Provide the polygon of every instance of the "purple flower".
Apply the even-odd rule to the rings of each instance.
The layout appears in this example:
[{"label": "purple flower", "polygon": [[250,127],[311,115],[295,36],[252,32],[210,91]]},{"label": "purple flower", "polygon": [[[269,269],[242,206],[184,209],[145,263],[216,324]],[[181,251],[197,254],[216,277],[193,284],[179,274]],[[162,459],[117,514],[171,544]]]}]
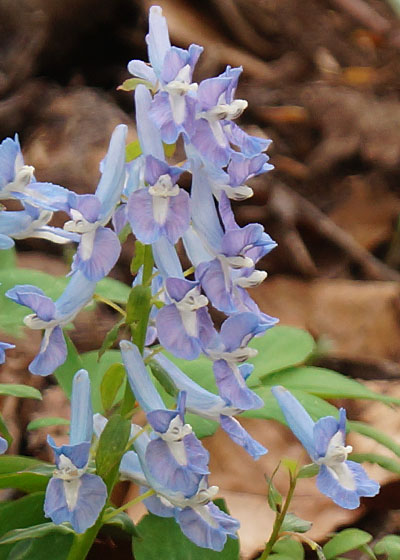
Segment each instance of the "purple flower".
[{"label": "purple flower", "polygon": [[89,459],[89,454],[93,429],[93,418],[90,393],[90,383],[87,371],[80,370],[74,375],[71,403],[71,415],[70,444],[57,447],[52,438],[48,436],[48,441],[54,452],[56,467],[52,478],[47,487],[44,506],[45,516],[50,517],[55,524],[69,522],[77,533],[83,533],[95,523],[105,504],[107,497],[107,489],[102,479],[98,476],[86,472]]},{"label": "purple flower", "polygon": [[72,219],[63,226],[68,231],[81,234],[81,238],[78,249],[73,261],[72,271],[80,270],[90,281],[98,281],[108,274],[118,259],[120,252],[120,245],[117,235],[110,229],[104,227],[109,221],[120,199],[124,186],[126,174],[125,165],[125,142],[127,131],[127,125],[118,125],[113,132],[108,151],[102,166],[102,176],[94,195],[80,195],[70,192],[68,202],[70,208],[69,212]]},{"label": "purple flower", "polygon": [[183,170],[176,167],[171,167],[163,161],[149,155],[145,161],[145,180],[150,187],[136,190],[129,197],[127,209],[127,215],[133,232],[142,243],[151,244],[164,236],[169,240],[171,244],[175,244],[189,226],[190,218],[189,195],[175,183]]},{"label": "purple flower", "polygon": [[209,455],[193,433],[191,426],[184,423],[184,412],[186,396],[183,392],[179,398],[176,410],[168,410],[161,399],[150,378],[138,349],[135,345],[127,341],[121,341],[120,345],[122,357],[132,391],[145,413],[148,421],[154,431],[154,436],[146,447],[145,458],[150,473],[160,484],[172,491],[181,492],[186,496],[191,495],[195,492],[202,476],[209,473],[208,466]]},{"label": "purple flower", "polygon": [[5,295],[17,303],[31,308],[35,312],[25,317],[24,322],[27,327],[36,330],[44,330],[44,335],[39,353],[29,366],[29,371],[34,374],[44,376],[51,374],[55,369],[65,362],[67,355],[67,350],[62,328],[73,320],[80,310],[87,305],[92,298],[97,283],[88,280],[81,272],[77,271],[72,276],[64,292],[55,303],[39,288],[29,285],[18,285],[7,291]]},{"label": "purple flower", "polygon": [[201,295],[199,283],[179,278],[167,278],[166,283],[166,291],[171,303],[160,309],[156,317],[156,326],[160,343],[169,351],[178,357],[190,360],[196,359],[207,346],[213,337],[215,332],[212,321],[207,309],[208,300],[205,296]]},{"label": "purple flower", "polygon": [[4,454],[6,451],[8,447],[8,443],[4,438],[0,436],[0,454]]},{"label": "purple flower", "polygon": [[[227,537],[236,538],[236,533],[239,528],[239,522],[223,512],[210,501],[216,496],[219,489],[215,486],[208,487],[207,476],[202,477],[194,493],[189,496],[184,496],[182,492],[174,492],[160,484],[152,475],[146,460],[146,449],[150,442],[148,434],[139,434],[134,444],[137,455],[132,451],[125,454],[121,462],[120,470],[124,478],[132,480],[155,490],[156,494],[143,501],[150,512],[163,517],[174,517],[185,535],[198,546],[212,549],[218,551],[222,550],[226,542]],[[139,426],[134,427],[137,434],[141,430]]]},{"label": "purple flower", "polygon": [[162,353],[158,353],[153,357],[152,362],[159,365],[168,376],[177,390],[186,392],[186,410],[201,417],[219,422],[222,428],[234,442],[241,446],[255,459],[267,453],[266,449],[249,435],[246,431],[233,416],[242,413],[241,409],[233,406],[228,402],[219,396],[208,391],[196,383],[181,371],[178,367],[165,357]]},{"label": "purple flower", "polygon": [[360,496],[373,497],[379,492],[380,485],[369,478],[363,468],[358,463],[347,460],[347,456],[352,450],[352,446],[345,446],[346,418],[346,412],[342,407],[339,412],[339,421],[330,416],[321,418],[315,423],[303,407],[293,395],[282,386],[272,387],[271,391],[277,400],[280,407],[291,430],[304,446],[314,463],[321,466],[317,479],[317,486],[319,490],[330,498],[338,505],[347,509],[354,509],[360,506]]}]

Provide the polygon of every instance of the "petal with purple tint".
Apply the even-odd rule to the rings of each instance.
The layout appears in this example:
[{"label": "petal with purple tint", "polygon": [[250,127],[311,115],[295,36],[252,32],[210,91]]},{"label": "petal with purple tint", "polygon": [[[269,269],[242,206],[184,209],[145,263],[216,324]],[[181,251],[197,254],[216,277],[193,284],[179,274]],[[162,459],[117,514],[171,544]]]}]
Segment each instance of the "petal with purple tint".
[{"label": "petal with purple tint", "polygon": [[33,374],[43,376],[47,376],[54,372],[54,370],[64,363],[67,357],[67,349],[62,329],[58,326],[54,327],[55,328],[45,330],[40,350],[38,354],[30,364],[28,369]]},{"label": "petal with purple tint", "polygon": [[314,423],[311,417],[297,399],[287,390],[281,386],[271,387],[271,392],[277,400],[280,407],[290,428],[294,434],[300,441],[312,459],[317,459],[314,441]]},{"label": "petal with purple tint", "polygon": [[199,339],[194,336],[190,336],[185,330],[180,313],[175,305],[171,304],[160,309],[156,317],[156,325],[160,343],[169,351],[178,357],[190,360],[196,359],[201,352],[201,345]]},{"label": "petal with purple tint", "polygon": [[52,478],[47,487],[44,507],[45,517],[50,517],[55,524],[59,524],[65,522],[69,522],[77,533],[83,533],[95,523],[105,504],[107,497],[107,489],[103,481],[99,476],[91,474],[84,474],[80,477],[69,481],[56,478]]},{"label": "petal with purple tint", "polygon": [[221,414],[220,419],[220,423],[222,428],[229,436],[233,441],[242,447],[256,460],[263,455],[267,453],[267,449],[254,439],[250,435],[240,424],[235,418],[229,417]]},{"label": "petal with purple tint", "polygon": [[251,157],[265,151],[271,143],[271,140],[269,140],[258,137],[248,135],[246,132],[237,125],[231,121],[225,121],[223,128],[224,132],[231,143],[240,148],[241,152],[247,157]]},{"label": "petal with purple tint", "polygon": [[41,289],[30,285],[18,285],[7,291],[5,295],[18,304],[31,308],[39,318],[44,321],[49,321],[55,318],[56,311],[56,307],[53,301],[48,297],[44,293]]},{"label": "petal with purple tint", "polygon": [[[331,416],[327,416],[320,419],[315,423],[313,431],[314,439],[314,445],[317,458],[325,457],[330,443],[335,434],[337,434],[339,430],[339,424],[336,418]],[[344,438],[342,438],[341,445],[344,445]]]},{"label": "petal with purple tint", "polygon": [[165,157],[159,129],[158,128],[150,117],[150,111],[152,104],[152,97],[147,88],[143,85],[139,85],[136,89],[135,94],[135,100],[136,122],[138,136],[142,152],[145,156],[152,155],[160,160],[164,160]]},{"label": "petal with purple tint", "polygon": [[238,311],[237,307],[232,297],[232,282],[229,268],[225,271],[220,260],[219,259],[215,259],[209,262],[204,262],[198,265],[195,274],[209,300],[215,308],[225,313],[230,314]]},{"label": "petal with purple tint", "polygon": [[96,282],[100,280],[107,275],[116,263],[119,257],[121,249],[120,243],[116,234],[111,229],[100,227],[92,232],[82,234],[82,238],[73,262],[73,270],[81,270],[88,280]]},{"label": "petal with purple tint", "polygon": [[191,215],[190,214],[190,199],[188,193],[181,189],[180,188],[179,195],[169,198],[169,203],[166,218],[163,229],[164,234],[171,243],[174,244],[178,241],[189,227]]},{"label": "petal with purple tint", "polygon": [[175,516],[176,520],[180,526],[183,533],[193,542],[198,546],[211,549],[219,552],[223,550],[227,537],[237,538],[236,533],[240,526],[239,522],[223,512],[211,502],[205,505],[197,507],[196,510],[189,507],[177,512]]},{"label": "petal with purple tint", "polygon": [[[247,387],[238,367],[236,366],[230,366],[226,361],[221,359],[214,362],[213,369],[220,396],[227,401],[233,406],[242,410],[247,410],[261,408],[264,404],[263,400],[250,389]],[[235,371],[231,368],[236,368],[236,371]]]},{"label": "petal with purple tint", "polygon": [[183,279],[183,272],[181,264],[175,248],[166,237],[162,237],[154,243],[152,248],[154,261],[160,273],[161,277],[165,280],[171,277]]},{"label": "petal with purple tint", "polygon": [[153,196],[149,193],[147,189],[139,189],[130,195],[127,206],[127,216],[133,232],[139,241],[145,244],[151,244],[158,240],[161,237],[163,229],[163,225],[156,222],[154,218],[153,207]]},{"label": "petal with purple tint", "polygon": [[155,85],[157,78],[153,69],[147,64],[141,60],[131,60],[128,64],[127,68],[129,72],[134,76],[150,82],[151,84]]},{"label": "petal with purple tint", "polygon": [[[202,158],[212,163],[218,167],[223,167],[228,164],[229,158],[232,151],[226,138],[221,128],[219,122],[215,123],[216,128],[215,133],[211,128],[209,122],[203,118],[196,120],[194,132],[190,137],[190,141],[200,154]],[[216,132],[220,132],[217,138]]]},{"label": "petal with purple tint", "polygon": [[[191,469],[186,456],[183,442],[175,442],[176,453],[177,457],[172,453],[170,445],[160,438],[150,441],[147,447],[145,458],[148,468],[152,476],[165,488],[173,492],[182,492],[186,498],[196,494],[202,475],[196,472]],[[182,448],[178,452],[178,446]]]},{"label": "petal with purple tint", "polygon": [[162,9],[158,6],[151,6],[149,13],[149,31],[146,37],[146,41],[148,48],[149,60],[157,76],[160,76],[162,71],[165,57],[171,46],[166,18],[162,14]]},{"label": "petal with purple tint", "polygon": [[220,334],[223,343],[227,352],[231,352],[236,349],[246,345],[255,336],[262,333],[266,330],[267,326],[260,324],[258,317],[252,313],[238,313],[225,320],[221,327]]},{"label": "petal with purple tint", "polygon": [[16,345],[3,342],[0,342],[0,365],[4,363],[5,361],[5,350],[15,348],[15,346]]}]

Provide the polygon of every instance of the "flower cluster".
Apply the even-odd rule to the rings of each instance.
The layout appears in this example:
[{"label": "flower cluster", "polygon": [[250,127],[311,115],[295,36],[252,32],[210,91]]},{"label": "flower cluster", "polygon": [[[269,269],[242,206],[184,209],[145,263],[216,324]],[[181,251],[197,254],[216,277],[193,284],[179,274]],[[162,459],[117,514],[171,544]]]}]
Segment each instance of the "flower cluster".
[{"label": "flower cluster", "polygon": [[[35,181],[33,168],[24,164],[18,139],[7,138],[0,146],[0,197],[18,199],[24,209],[12,212],[4,209],[0,212],[0,250],[12,247],[15,238],[40,237],[59,243],[76,242],[77,246],[65,292],[54,302],[38,287],[20,284],[7,292],[7,297],[33,311],[25,317],[25,326],[43,331],[42,347],[28,368],[35,375],[49,375],[65,362],[68,355],[63,330],[92,299],[98,282],[110,272],[120,256],[119,234],[128,227],[140,243],[151,248],[153,272],[145,278],[144,264],[133,282],[133,289],[146,281],[152,295],[144,349],[126,339],[119,344],[131,392],[146,415],[147,429],[133,424],[130,449],[123,455],[120,468],[121,476],[155,492],[144,501],[150,511],[161,516],[174,517],[185,535],[198,545],[220,551],[229,537],[234,537],[240,524],[211,502],[219,488],[207,484],[209,455],[184,419],[185,411],[217,421],[234,442],[243,447],[255,460],[268,451],[250,436],[235,417],[244,411],[264,406],[263,400],[245,384],[253,368],[247,361],[257,353],[248,343],[275,325],[278,320],[261,312],[246,290],[262,282],[267,274],[256,269],[257,263],[277,245],[258,223],[238,226],[230,203],[253,195],[246,181],[271,169],[266,152],[270,140],[250,136],[234,122],[246,108],[248,102],[234,98],[241,69],[228,67],[221,75],[196,83],[191,79],[202,48],[193,44],[186,50],[171,46],[166,22],[160,7],[152,6],[147,38],[149,64],[133,59],[127,67],[137,80],[134,96],[140,155],[126,163],[126,125],[116,126],[107,153],[100,166],[101,177],[94,194],[78,195],[60,186]],[[89,375],[82,369],[75,375],[73,387],[70,444],[58,447],[49,439],[55,455],[56,469],[46,491],[45,512],[56,524],[68,521],[79,534],[94,525],[106,502],[107,490],[102,479],[91,471],[90,452],[93,437],[100,438],[107,419],[91,412]],[[317,444],[310,454],[321,467],[320,488],[345,507],[353,507],[355,500],[338,498],[332,482],[335,473],[345,469],[346,484],[360,495],[368,495],[366,482],[361,489],[348,473],[356,473],[355,467],[338,466],[340,461],[326,445],[323,452]],[[194,360],[201,355],[212,363],[217,393],[211,393],[193,381],[160,351],[160,347],[179,359]],[[177,392],[176,408],[167,408],[145,366],[150,359],[153,370],[158,368]],[[61,229],[47,225],[56,211],[67,213],[70,218]],[[192,266],[186,273],[177,255],[176,244],[180,241]],[[219,330],[214,327],[209,308],[220,311],[226,316]],[[166,157],[165,144],[175,144],[180,162]],[[183,173],[192,178],[189,193],[178,184]],[[8,345],[0,343],[0,360]],[[344,486],[338,473],[337,486]]]}]

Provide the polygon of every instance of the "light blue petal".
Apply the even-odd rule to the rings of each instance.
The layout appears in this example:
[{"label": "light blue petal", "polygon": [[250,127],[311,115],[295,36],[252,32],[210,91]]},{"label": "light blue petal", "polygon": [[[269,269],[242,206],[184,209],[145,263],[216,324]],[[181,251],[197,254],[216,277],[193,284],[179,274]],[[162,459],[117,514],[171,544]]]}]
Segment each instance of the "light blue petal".
[{"label": "light blue petal", "polygon": [[316,458],[316,453],[314,441],[314,422],[307,412],[297,399],[287,390],[281,386],[275,386],[277,387],[272,387],[271,392],[277,400],[280,407],[290,428],[295,436],[298,438],[313,460]]},{"label": "light blue petal", "polygon": [[154,261],[163,279],[165,280],[170,277],[183,278],[183,272],[181,264],[174,245],[171,244],[166,237],[162,237],[152,245]]},{"label": "light blue petal", "polygon": [[81,369],[75,375],[73,379],[71,403],[70,445],[74,445],[83,442],[91,441],[93,430],[93,412],[91,402],[91,389],[89,376],[87,370]]},{"label": "light blue petal", "polygon": [[202,351],[200,340],[196,337],[190,336],[184,328],[180,313],[174,304],[165,306],[158,311],[156,318],[156,325],[160,343],[169,351],[178,357],[190,360],[196,359]]},{"label": "light blue petal", "polygon": [[28,368],[31,373],[36,375],[45,376],[49,375],[54,372],[54,370],[64,363],[67,357],[67,349],[62,329],[58,326],[54,327],[54,328],[45,330],[44,335],[39,353],[31,363]]},{"label": "light blue petal", "polygon": [[171,46],[169,38],[168,28],[166,19],[162,14],[162,9],[158,6],[151,6],[149,14],[149,31],[146,37],[146,41],[148,48],[149,60],[157,76],[160,76],[163,68],[164,58]]},{"label": "light blue petal", "polygon": [[16,285],[15,287],[7,291],[5,295],[16,303],[30,308],[42,321],[49,321],[55,318],[56,312],[56,307],[53,301],[45,295],[43,291],[35,286],[25,285]]},{"label": "light blue petal", "polygon": [[138,77],[147,81],[155,85],[157,78],[153,69],[147,64],[141,60],[131,60],[127,65],[128,70],[133,76]]},{"label": "light blue petal", "polygon": [[58,468],[59,466],[61,454],[69,459],[76,468],[81,469],[86,467],[89,458],[90,446],[90,441],[82,442],[72,445],[65,445],[57,446],[51,436],[47,436],[47,442],[51,447],[53,451],[55,456],[55,461]]},{"label": "light blue petal", "polygon": [[127,374],[130,386],[135,397],[145,412],[149,412],[156,409],[165,409],[165,406],[160,396],[154,386],[144,364],[143,359],[136,345],[128,341],[124,340],[120,342],[120,347],[123,361]]},{"label": "light blue petal", "polygon": [[5,361],[6,356],[5,354],[5,350],[15,348],[15,345],[6,343],[4,342],[0,342],[0,364],[3,364]]},{"label": "light blue petal", "polygon": [[121,246],[117,235],[111,229],[99,226],[96,230],[90,253],[86,249],[84,238],[92,233],[83,233],[77,252],[75,255],[72,267],[74,271],[79,270],[83,272],[87,279],[93,282],[97,282],[103,278],[109,273],[116,263],[119,257],[121,250]]},{"label": "light blue petal", "polygon": [[233,441],[242,447],[256,460],[269,451],[261,445],[261,444],[251,437],[249,433],[245,430],[235,418],[225,416],[221,413],[220,421],[222,429],[226,432]]},{"label": "light blue petal", "polygon": [[0,233],[0,250],[6,250],[12,248],[15,244],[14,240],[9,237],[6,235]]},{"label": "light blue petal", "polygon": [[120,124],[115,128],[111,138],[107,154],[105,158],[103,172],[95,194],[101,203],[101,209],[98,219],[103,220],[110,217],[112,212],[120,199],[124,185],[126,172],[125,169],[125,155],[126,139],[128,128],[125,124]]},{"label": "light blue petal", "polygon": [[96,282],[87,279],[81,271],[77,270],[70,276],[70,280],[65,290],[58,300],[55,302],[56,308],[56,317],[61,323],[69,320],[77,314],[79,310],[86,306],[92,298],[96,287]]},{"label": "light blue petal", "polygon": [[240,373],[240,379],[238,379],[227,362],[224,360],[217,360],[213,365],[214,376],[218,387],[220,396],[232,406],[241,410],[260,409],[264,404],[263,400],[255,393],[251,389],[247,387]]},{"label": "light blue petal", "polygon": [[152,97],[148,89],[143,85],[138,85],[135,91],[135,107],[137,131],[141,149],[144,155],[152,155],[160,160],[165,160],[165,156],[159,129],[154,123],[149,115],[152,101]]},{"label": "light blue petal", "polygon": [[147,481],[144,474],[137,454],[133,451],[127,451],[123,456],[120,465],[120,474],[122,480],[131,480],[140,485],[147,485]]},{"label": "light blue petal", "polygon": [[[314,435],[314,444],[316,456],[318,458],[325,457],[331,440],[334,435],[339,431],[339,424],[336,418],[331,416],[327,416],[320,419],[315,423],[313,431]],[[341,443],[344,446],[344,437]]]},{"label": "light blue petal", "polygon": [[191,225],[183,235],[183,242],[185,249],[187,255],[192,264],[196,267],[201,263],[210,261],[214,259],[214,255],[209,251],[207,249],[205,245],[196,231]]},{"label": "light blue petal", "polygon": [[[180,526],[183,533],[193,542],[198,546],[211,549],[219,552],[223,550],[227,537],[237,538],[236,533],[240,525],[238,521],[223,512],[216,506],[210,502],[207,505],[201,506],[197,509],[204,509],[204,513],[202,516],[200,512],[188,507],[182,510],[178,511],[175,517]],[[210,517],[212,518],[212,525],[205,520]]]}]

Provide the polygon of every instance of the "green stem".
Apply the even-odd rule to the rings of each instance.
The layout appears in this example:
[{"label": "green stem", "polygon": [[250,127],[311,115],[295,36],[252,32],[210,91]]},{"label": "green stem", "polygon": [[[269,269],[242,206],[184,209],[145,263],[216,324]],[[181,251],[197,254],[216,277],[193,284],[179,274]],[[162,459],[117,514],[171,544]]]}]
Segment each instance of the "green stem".
[{"label": "green stem", "polygon": [[149,489],[149,490],[137,497],[124,504],[124,505],[119,508],[114,510],[107,515],[106,514],[103,518],[103,522],[106,522],[105,523],[130,507],[134,505],[155,494],[155,492],[153,489]]},{"label": "green stem", "polygon": [[288,493],[283,507],[280,513],[276,517],[274,524],[272,533],[266,545],[265,549],[259,559],[260,560],[266,560],[271,552],[273,547],[278,539],[280,535],[280,531],[281,527],[286,515],[295,490],[297,479],[292,477],[290,474],[290,484]]},{"label": "green stem", "polygon": [[82,534],[75,535],[73,543],[68,555],[67,560],[84,560],[87,556],[98,533],[103,523],[102,515],[101,514],[95,524],[84,533]]}]

